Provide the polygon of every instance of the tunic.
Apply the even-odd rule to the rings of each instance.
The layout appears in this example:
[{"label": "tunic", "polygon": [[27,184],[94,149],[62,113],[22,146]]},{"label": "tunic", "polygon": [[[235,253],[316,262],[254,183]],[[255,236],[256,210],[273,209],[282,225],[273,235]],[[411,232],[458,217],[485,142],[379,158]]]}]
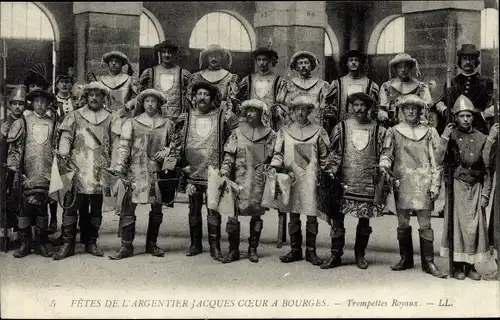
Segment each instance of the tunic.
[{"label": "tunic", "polygon": [[295,122],[279,130],[277,137],[274,150],[274,154],[270,166],[277,168],[284,168],[286,172],[293,172],[295,180],[292,182],[289,205],[285,212],[298,213],[309,216],[318,216],[327,220],[326,213],[318,210],[317,192],[318,174],[321,170],[325,171],[330,169],[330,164],[328,161],[328,153],[329,139],[325,130],[317,124],[310,123],[302,128]]},{"label": "tunic", "polygon": [[414,127],[412,127],[405,123],[401,123],[387,130],[384,142],[382,154],[380,158],[380,166],[384,166],[388,168],[392,168],[396,179],[399,180],[399,187],[394,190],[395,201],[397,210],[405,209],[410,210],[433,210],[433,204],[428,193],[433,192],[439,195],[442,175],[441,159],[443,150],[440,138],[435,128],[430,127],[420,124]]},{"label": "tunic", "polygon": [[237,198],[238,215],[245,216],[258,216],[263,214],[265,209],[261,205],[262,198],[266,179],[266,173],[264,163],[268,163],[272,157],[276,134],[271,128],[263,126],[255,129],[246,123],[242,123],[239,127],[234,130],[225,145],[224,150],[225,154],[222,169],[232,173],[234,169],[234,180],[241,188]]},{"label": "tunic", "polygon": [[62,117],[71,111],[72,111],[76,108],[73,105],[73,100],[71,99],[71,95],[66,98],[63,98],[57,95],[56,96],[56,101],[57,113],[59,117]]},{"label": "tunic", "polygon": [[22,171],[26,178],[24,182],[24,194],[31,194],[38,192],[48,193],[53,155],[52,151],[55,145],[55,139],[56,119],[46,113],[44,116],[40,116],[33,112],[25,117],[14,122],[10,128],[7,140],[9,144],[9,151],[7,161],[7,166],[15,168]]},{"label": "tunic", "polygon": [[76,174],[78,193],[87,194],[100,194],[102,191],[102,176],[100,168],[107,168],[110,166],[112,149],[112,122],[113,118],[108,110],[102,109],[96,112],[92,111],[88,106],[84,106],[83,108],[70,112],[63,121],[60,127],[61,135],[60,133],[59,152],[63,155],[69,154],[71,160],[79,170]]},{"label": "tunic", "polygon": [[110,89],[110,102],[109,111],[115,111],[121,108],[129,101],[136,97],[138,93],[138,87],[135,80],[130,76],[126,74],[121,73],[115,76],[108,74],[104,75],[99,78],[99,82],[100,82]]},{"label": "tunic", "polygon": [[393,125],[403,121],[403,115],[399,108],[396,109],[395,104],[398,98],[404,95],[415,94],[424,100],[429,107],[433,101],[428,86],[424,83],[412,77],[410,81],[404,82],[398,78],[394,78],[382,84],[380,91],[380,100],[379,105],[389,113],[389,117],[392,118]]},{"label": "tunic", "polygon": [[376,167],[381,153],[386,131],[384,128],[372,121],[365,123],[360,123],[356,119],[352,118],[344,121],[335,126],[332,133],[331,138],[332,161],[337,169],[337,176],[339,177],[343,187],[343,193],[341,203],[341,212],[344,214],[350,214],[358,218],[368,218],[381,216],[382,212],[383,206],[374,205],[375,187],[379,178]]},{"label": "tunic", "polygon": [[[449,143],[452,159],[448,153],[445,159],[446,164],[454,167],[454,194],[453,249],[454,261],[470,263],[485,262],[489,257],[488,235],[485,212],[480,205],[481,196],[490,197],[492,179],[482,158],[482,151],[486,142],[486,136],[474,128],[467,133],[457,129],[453,131],[448,142],[444,139],[444,145]],[[441,246],[441,256],[449,256],[449,241],[447,232],[444,231]],[[444,226],[448,223],[447,209],[445,209],[445,215]]]},{"label": "tunic", "polygon": [[377,104],[379,100],[379,86],[372,80],[365,76],[358,78],[354,78],[348,74],[339,79],[332,81],[330,90],[326,99],[328,100],[332,99],[337,107],[337,119],[340,121],[346,120],[351,114],[351,112],[348,108],[346,102],[348,95],[359,92],[363,92],[369,95],[375,102]]},{"label": "tunic", "polygon": [[118,152],[118,157],[115,168],[119,171],[126,171],[129,179],[132,181],[132,203],[142,204],[149,203],[158,203],[162,200],[150,195],[151,186],[155,184],[156,173],[162,169],[162,163],[155,161],[153,158],[157,152],[164,151],[167,155],[173,132],[174,125],[171,120],[158,116],[150,117],[144,113],[136,117],[125,120],[122,127]]},{"label": "tunic", "polygon": [[187,88],[191,73],[187,70],[183,69],[176,65],[171,68],[165,68],[163,65],[159,64],[151,68],[145,69],[140,78],[141,91],[152,88],[156,89],[164,93],[167,98],[167,107],[162,109],[163,115],[172,119],[173,120],[177,119],[181,113],[181,111],[188,107],[189,102],[189,98],[187,94]]},{"label": "tunic", "polygon": [[238,84],[239,80],[237,75],[230,72],[224,69],[214,71],[206,69],[194,73],[191,77],[187,88],[188,96],[192,98],[195,93],[191,91],[195,82],[207,82],[217,87],[218,88],[219,98],[221,102],[220,108],[224,110],[227,106],[227,101],[230,100],[232,104],[232,110],[235,114],[239,114],[238,106],[232,102],[236,97],[238,93]]}]

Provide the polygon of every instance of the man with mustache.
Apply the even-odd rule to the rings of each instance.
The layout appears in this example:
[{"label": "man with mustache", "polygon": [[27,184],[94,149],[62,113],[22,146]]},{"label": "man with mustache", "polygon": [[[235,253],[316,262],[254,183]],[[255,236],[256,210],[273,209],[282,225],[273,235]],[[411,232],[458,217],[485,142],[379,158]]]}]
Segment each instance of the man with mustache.
[{"label": "man with mustache", "polygon": [[180,67],[177,62],[182,49],[179,45],[166,39],[162,43],[155,45],[154,50],[161,57],[161,63],[154,66],[143,71],[140,77],[141,91],[153,88],[162,91],[167,97],[166,105],[162,111],[163,115],[170,118],[174,122],[187,107],[189,102],[187,88],[191,73],[187,70]]},{"label": "man with mustache", "polygon": [[310,121],[310,114],[316,107],[316,101],[307,95],[301,95],[292,100],[289,107],[293,115],[294,122],[281,128],[277,136],[272,159],[270,165],[269,175],[275,174],[278,170],[291,175],[293,179],[290,194],[290,200],[285,212],[290,212],[290,220],[288,227],[290,237],[291,251],[285,255],[280,257],[281,262],[288,263],[303,260],[301,223],[300,216],[304,214],[307,218],[306,227],[306,244],[305,259],[312,264],[318,266],[324,262],[316,255],[316,240],[318,232],[318,225],[317,216],[325,218],[327,214],[318,207],[318,179],[319,173],[325,172],[332,176],[333,168],[332,164],[328,157],[329,138],[324,128],[318,124]]},{"label": "man with mustache", "polygon": [[[479,115],[471,100],[462,94],[455,102],[452,112],[457,124],[451,123],[446,127],[442,135],[443,141],[443,148],[448,148],[444,163],[454,168],[453,185],[454,195],[453,206],[453,268],[451,272],[454,279],[463,280],[467,277],[473,280],[480,280],[481,276],[475,269],[474,264],[482,262],[487,262],[489,258],[488,233],[486,221],[485,210],[489,203],[492,183],[492,177],[482,157],[482,153],[488,137],[473,127],[474,117]],[[450,241],[447,232],[443,232],[441,251],[441,256],[449,256]],[[448,215],[445,215],[443,226],[448,226]]]},{"label": "man with mustache", "polygon": [[[422,114],[422,121],[426,121],[427,108],[432,104],[432,98],[428,86],[423,82],[419,81],[420,73],[417,60],[413,58],[407,53],[398,53],[389,63],[389,74],[390,80],[382,84],[379,94],[380,95],[379,108],[388,113],[389,120],[386,124],[394,125],[403,121],[404,117],[401,113],[399,109],[395,107],[397,99],[408,94],[414,94],[420,97],[425,102],[426,106],[424,112]],[[397,77],[392,77],[393,72],[396,72]],[[411,74],[414,69],[416,77]]]},{"label": "man with mustache", "polygon": [[473,123],[473,127],[483,133],[488,135],[488,121],[493,119],[494,113],[494,108],[492,104],[493,92],[493,81],[490,77],[483,76],[477,71],[480,63],[480,52],[474,44],[463,44],[461,48],[457,51],[459,74],[451,80],[451,84],[452,88],[448,89],[445,83],[443,96],[435,107],[442,116],[440,120],[441,123],[445,122],[447,117],[448,109],[445,102],[449,93],[451,96],[451,102],[453,105],[460,95],[464,95],[471,100],[474,106],[480,113],[474,117]]},{"label": "man with mustache", "polygon": [[194,88],[194,84],[200,82],[208,82],[218,89],[217,100],[213,100],[212,103],[219,104],[222,109],[230,109],[234,114],[239,114],[239,102],[236,97],[238,93],[238,85],[239,79],[237,75],[227,70],[231,68],[232,60],[230,52],[218,45],[214,44],[201,51],[199,58],[199,65],[200,71],[194,73],[190,79],[187,90],[188,96],[192,97],[195,95]]},{"label": "man with mustache", "polygon": [[59,251],[53,255],[54,260],[61,260],[74,254],[77,223],[78,216],[81,221],[80,233],[81,241],[85,242],[85,252],[97,256],[103,256],[103,253],[97,245],[97,241],[99,230],[102,220],[103,191],[102,180],[102,169],[110,166],[112,147],[113,123],[113,118],[110,112],[104,108],[105,101],[110,93],[109,89],[100,82],[92,82],[84,86],[82,97],[85,101],[85,106],[67,114],[60,127],[60,138],[58,152],[62,163],[75,169],[75,200],[72,206],[63,213],[62,226],[63,244]]},{"label": "man with mustache", "polygon": [[[164,164],[164,169],[173,170],[176,166],[181,168],[186,173],[187,179],[186,193],[189,197],[189,222],[191,245],[186,254],[188,256],[194,256],[199,254],[203,251],[202,242],[202,218],[201,213],[203,202],[203,196],[206,192],[209,166],[220,169],[224,155],[223,150],[224,144],[231,134],[232,130],[238,126],[238,118],[229,110],[218,108],[214,101],[218,93],[217,87],[210,83],[203,81],[193,83],[192,87],[194,106],[188,109],[183,130],[176,142],[175,147],[171,148],[169,155]],[[221,214],[208,208],[207,222],[208,226],[208,235],[211,257],[219,262],[222,258],[220,246],[221,230]]]},{"label": "man with mustache", "polygon": [[352,116],[336,125],[333,130],[330,140],[330,148],[333,165],[336,170],[335,175],[343,187],[340,204],[340,210],[331,211],[330,215],[331,235],[331,258],[322,265],[321,269],[335,268],[341,265],[341,259],[345,242],[345,230],[344,223],[345,215],[350,214],[358,219],[354,248],[357,267],[361,269],[366,269],[368,264],[364,257],[372,229],[370,225],[370,218],[382,216],[383,205],[374,203],[376,186],[381,177],[376,167],[382,150],[386,130],[370,118],[370,110],[375,103],[369,95],[363,92],[358,92],[347,96],[346,103]]},{"label": "man with mustache", "polygon": [[[133,76],[134,71],[128,58],[124,53],[117,51],[112,51],[103,55],[102,60],[108,67],[108,73],[99,77],[98,81],[108,88],[110,91],[110,105],[106,107],[112,112],[121,109],[125,109],[126,103],[136,97],[138,93],[138,84],[136,80]],[[125,64],[128,68],[128,74],[122,73],[122,69]]]},{"label": "man with mustache", "polygon": [[[9,112],[6,119],[3,119],[0,129],[0,147],[2,151],[0,153],[0,165],[6,163],[8,150],[7,139],[8,133],[13,123],[22,117],[26,106],[26,87],[23,85],[19,85],[14,88],[9,97],[8,103],[8,108]],[[18,218],[19,213],[16,209],[14,204],[19,203],[19,199],[15,198],[19,195],[15,192],[9,192],[6,199],[7,205],[5,206],[7,211],[7,227],[12,228],[12,232],[9,232],[9,238],[13,240],[12,247],[18,246],[17,240],[19,235],[18,232]],[[0,178],[5,182],[7,179],[7,174]],[[1,172],[6,173],[5,171],[1,170]]]},{"label": "man with mustache", "polygon": [[[348,72],[346,75],[336,80],[332,80],[330,91],[327,96],[327,100],[332,99],[337,107],[337,118],[340,122],[351,116],[352,110],[348,110],[347,97],[354,93],[363,92],[369,95],[377,105],[379,98],[379,86],[372,80],[366,76],[367,68],[367,59],[365,54],[358,50],[348,50],[341,58],[340,63],[342,68],[347,68]],[[378,121],[385,121],[388,116],[386,111],[383,110],[379,110],[375,116]]]},{"label": "man with mustache", "polygon": [[281,91],[278,101],[283,101],[288,107],[297,96],[305,95],[309,96],[314,103],[314,108],[309,115],[309,120],[322,126],[326,129],[328,134],[331,130],[336,120],[337,111],[333,105],[327,103],[326,97],[330,88],[328,82],[320,79],[312,74],[312,71],[316,69],[319,63],[315,55],[308,51],[299,51],[292,56],[290,61],[288,74],[291,74],[292,71],[296,71],[299,75],[287,81],[286,90]]},{"label": "man with mustache", "polygon": [[[35,252],[44,257],[52,256],[47,247],[49,239],[47,231],[48,225],[48,217],[47,208],[49,199],[48,194],[53,156],[52,152],[56,143],[56,125],[57,119],[54,114],[48,112],[49,105],[55,100],[54,95],[44,90],[36,89],[31,91],[26,98],[32,102],[33,112],[16,120],[9,129],[7,140],[9,147],[7,165],[12,175],[19,170],[25,178],[22,182],[25,205],[19,213],[18,226],[22,239],[21,246],[14,253],[14,257],[19,258],[25,257],[31,253],[32,231],[32,221],[35,220]],[[12,179],[7,178],[8,186]]]},{"label": "man with mustache", "polygon": [[395,104],[403,118],[403,121],[387,130],[379,165],[387,181],[398,180],[398,187],[393,189],[396,202],[396,215],[398,219],[397,237],[399,244],[401,259],[397,264],[391,267],[394,272],[414,268],[412,236],[412,229],[410,225],[410,217],[412,212],[416,213],[418,219],[422,270],[438,278],[444,278],[448,276],[434,264],[434,252],[433,248],[434,234],[431,224],[431,212],[440,191],[442,174],[441,158],[443,150],[440,137],[435,128],[428,126],[421,122],[421,115],[427,104],[423,99],[414,94],[408,94],[399,98]]},{"label": "man with mustache", "polygon": [[274,72],[272,69],[278,62],[278,53],[270,48],[262,47],[252,52],[252,57],[257,68],[256,72],[250,74],[242,79],[239,85],[238,99],[241,101],[252,99],[258,99],[264,102],[268,105],[270,112],[270,119],[264,119],[264,122],[268,122],[273,130],[277,131],[286,123],[288,116],[287,108],[282,102],[280,103],[277,99],[281,92],[286,90],[286,80]]},{"label": "man with mustache", "polygon": [[262,122],[263,115],[268,116],[269,108],[265,102],[257,99],[251,99],[243,102],[241,106],[242,116],[247,120],[239,125],[232,133],[224,147],[224,159],[220,173],[223,177],[234,177],[234,181],[240,188],[237,199],[237,216],[229,217],[226,226],[229,242],[229,250],[221,262],[228,263],[239,260],[240,256],[239,246],[240,242],[240,227],[239,216],[250,216],[250,232],[248,252],[248,257],[251,262],[258,262],[257,248],[264,222],[261,218],[265,211],[261,204],[266,179],[265,164],[268,164],[272,156],[276,133],[267,125]]}]

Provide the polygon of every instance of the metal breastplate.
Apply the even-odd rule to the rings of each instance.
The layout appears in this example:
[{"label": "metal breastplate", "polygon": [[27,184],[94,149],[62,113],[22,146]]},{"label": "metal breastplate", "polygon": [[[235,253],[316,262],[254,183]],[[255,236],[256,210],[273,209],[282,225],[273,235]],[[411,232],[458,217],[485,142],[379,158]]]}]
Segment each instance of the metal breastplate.
[{"label": "metal breastplate", "polygon": [[130,95],[130,87],[131,77],[128,77],[128,79],[120,85],[115,88],[111,88],[111,87],[101,80],[101,84],[102,83],[110,89],[110,108],[113,112],[124,106],[125,103],[128,102]]},{"label": "metal breastplate", "polygon": [[191,113],[190,116],[186,142],[185,157],[191,168],[190,178],[198,180],[207,180],[207,170],[209,165],[218,168],[219,157],[218,154],[219,128],[219,112],[215,111],[205,115]]},{"label": "metal breastplate", "polygon": [[252,82],[251,84],[250,99],[256,99],[260,100],[264,102],[269,106],[273,105],[275,100],[274,85],[277,76],[273,74],[271,75],[260,75],[252,74],[251,78]]},{"label": "metal breastplate", "polygon": [[134,143],[131,152],[131,167],[136,166],[140,166],[143,168],[147,168],[147,172],[155,172],[161,169],[161,164],[153,159],[153,158],[157,152],[164,149],[166,137],[165,129],[166,123],[162,126],[153,129],[135,120],[133,121],[134,131]]},{"label": "metal breastplate", "polygon": [[358,79],[354,79],[350,77],[344,77],[339,80],[341,86],[340,109],[339,107],[340,116],[340,120],[344,120],[349,116],[350,112],[346,103],[347,97],[351,94],[359,92],[363,92],[366,93],[369,81],[369,79],[365,77]]},{"label": "metal breastplate", "polygon": [[179,76],[180,68],[176,67],[176,68],[167,69],[162,67],[155,66],[154,69],[154,88],[163,92],[166,96],[169,107],[180,107],[180,81]]},{"label": "metal breastplate", "polygon": [[52,161],[53,139],[54,124],[53,119],[46,117],[40,118],[34,114],[32,114],[26,117],[26,132],[25,153],[24,168],[27,179],[26,181],[27,189],[36,188],[48,188],[49,186]]},{"label": "metal breastplate", "polygon": [[375,124],[368,126],[346,126],[344,144],[344,156],[342,168],[342,180],[345,192],[344,195],[345,198],[357,200],[372,201],[375,194],[375,184],[374,179],[376,171],[375,166],[377,164],[376,149]]}]

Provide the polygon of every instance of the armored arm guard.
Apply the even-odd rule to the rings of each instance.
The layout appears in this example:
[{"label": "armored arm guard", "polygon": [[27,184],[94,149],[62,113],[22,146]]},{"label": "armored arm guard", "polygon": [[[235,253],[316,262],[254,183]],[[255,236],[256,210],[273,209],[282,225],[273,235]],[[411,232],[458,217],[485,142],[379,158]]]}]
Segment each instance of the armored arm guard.
[{"label": "armored arm guard", "polygon": [[224,157],[221,169],[231,173],[233,170],[235,163],[237,148],[237,136],[236,132],[233,131],[230,136],[226,142],[224,146]]},{"label": "armored arm guard", "polygon": [[387,128],[385,139],[382,148],[382,150],[379,162],[379,166],[391,169],[393,164],[394,158],[394,137],[393,128],[389,128],[388,130]]},{"label": "armored arm guard", "polygon": [[127,165],[131,152],[133,134],[133,130],[132,119],[127,119],[123,124],[120,137],[117,154],[117,159],[116,163],[115,170],[124,173],[126,170]]},{"label": "armored arm guard", "polygon": [[282,129],[281,128],[277,135],[273,153],[273,156],[270,165],[271,166],[275,168],[279,168],[283,167],[284,149],[284,138]]},{"label": "armored arm guard", "polygon": [[59,152],[61,156],[65,157],[69,156],[73,143],[75,136],[75,128],[76,124],[74,111],[68,114],[65,118],[61,124],[60,131]]},{"label": "armored arm guard", "polygon": [[442,161],[440,161],[441,154],[445,154],[442,150],[442,145],[441,138],[438,133],[436,129],[432,127],[428,129],[432,132],[429,137],[429,149],[430,161],[432,169],[431,186],[431,191],[435,193],[435,194],[439,194],[441,186],[443,171]]},{"label": "armored arm guard", "polygon": [[7,167],[12,170],[17,171],[21,169],[22,158],[24,153],[25,143],[25,131],[24,124],[22,119],[17,119],[19,120],[14,121],[8,133],[7,138],[8,148],[7,163]]}]

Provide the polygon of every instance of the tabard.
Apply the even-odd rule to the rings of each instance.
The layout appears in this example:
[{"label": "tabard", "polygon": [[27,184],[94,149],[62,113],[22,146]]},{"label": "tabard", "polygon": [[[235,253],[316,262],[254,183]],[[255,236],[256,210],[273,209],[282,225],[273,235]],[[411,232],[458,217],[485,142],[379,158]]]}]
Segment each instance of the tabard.
[{"label": "tabard", "polygon": [[258,128],[254,128],[246,123],[242,123],[239,127],[234,130],[225,145],[224,150],[225,154],[222,168],[230,172],[234,172],[235,181],[240,187],[240,191],[237,198],[238,215],[247,216],[263,215],[264,210],[261,206],[261,202],[264,190],[266,175],[264,163],[269,162],[273,154],[273,148],[276,137],[276,133],[268,127],[262,126]]},{"label": "tabard", "polygon": [[70,154],[72,162],[78,167],[79,171],[77,175],[78,187],[78,193],[87,194],[98,194],[102,192],[101,168],[107,168],[110,166],[112,147],[111,127],[113,118],[108,110],[101,109],[96,112],[92,111],[88,106],[87,106],[69,113],[65,118],[60,127],[61,134],[59,148],[61,154]]},{"label": "tabard", "polygon": [[119,109],[123,107],[128,101],[132,99],[137,95],[138,91],[132,77],[123,73],[116,76],[109,75],[109,74],[101,76],[98,81],[100,82],[110,89],[110,104],[109,108],[111,112]]},{"label": "tabard", "polygon": [[152,199],[150,195],[151,186],[153,185],[156,173],[161,170],[163,164],[153,159],[156,153],[160,151],[164,151],[168,153],[167,149],[173,134],[173,123],[168,119],[158,116],[150,117],[144,113],[136,117],[125,120],[122,127],[116,167],[118,171],[122,171],[124,167],[128,167],[128,176],[132,183],[133,188],[132,195],[132,203],[136,203],[141,204],[157,202],[162,199]]},{"label": "tabard", "polygon": [[257,99],[266,103],[269,107],[275,104],[278,96],[281,91],[285,89],[286,85],[286,81],[280,76],[274,73],[263,74],[256,72],[258,73],[252,73],[244,78],[242,80],[239,85],[239,90],[238,97],[241,101],[251,99]]}]

